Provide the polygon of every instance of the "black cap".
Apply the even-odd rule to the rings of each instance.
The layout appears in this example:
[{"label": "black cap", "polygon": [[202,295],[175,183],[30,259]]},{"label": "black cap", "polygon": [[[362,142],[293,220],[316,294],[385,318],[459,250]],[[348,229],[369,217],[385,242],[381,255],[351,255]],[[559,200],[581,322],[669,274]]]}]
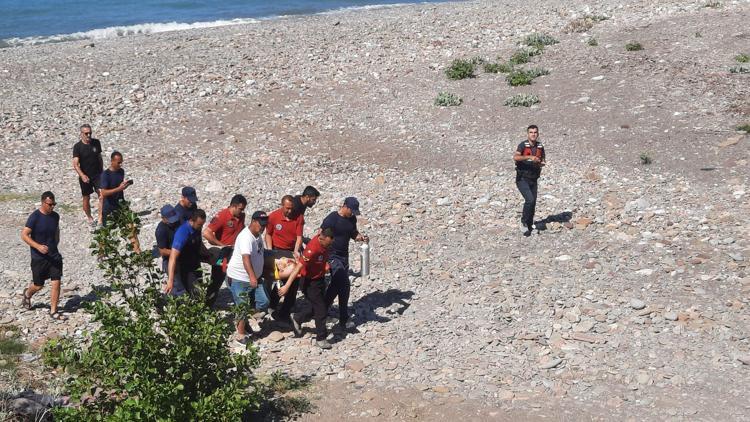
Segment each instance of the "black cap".
[{"label": "black cap", "polygon": [[198,202],[196,191],[193,187],[187,186],[183,187],[181,192],[182,196],[186,197],[190,202],[194,204]]},{"label": "black cap", "polygon": [[251,219],[253,220],[257,220],[262,226],[266,225],[268,221],[268,216],[266,212],[262,211],[258,210],[260,211],[255,211],[252,215]]},{"label": "black cap", "polygon": [[344,205],[352,211],[354,215],[358,215],[360,214],[359,207],[359,201],[354,197],[346,197],[344,201]]}]

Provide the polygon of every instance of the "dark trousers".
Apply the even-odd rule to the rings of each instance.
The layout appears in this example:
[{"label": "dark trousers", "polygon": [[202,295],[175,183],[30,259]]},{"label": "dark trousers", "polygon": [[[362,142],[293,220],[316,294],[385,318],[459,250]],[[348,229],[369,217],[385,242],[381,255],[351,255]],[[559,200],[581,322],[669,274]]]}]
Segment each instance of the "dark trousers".
[{"label": "dark trousers", "polygon": [[521,222],[528,227],[531,228],[534,221],[534,217],[537,197],[537,179],[531,179],[520,176],[516,176],[516,183],[517,187],[524,199],[523,212]]},{"label": "dark trousers", "polygon": [[325,299],[325,281],[323,277],[315,280],[304,280],[302,283],[302,292],[311,305],[301,312],[297,313],[294,317],[296,322],[300,324],[304,323],[314,318],[315,322],[316,336],[316,340],[325,340],[327,336],[326,324],[327,310]]},{"label": "dark trousers", "polygon": [[226,277],[226,273],[222,269],[221,265],[211,265],[211,274],[210,283],[206,291],[206,302],[207,306],[211,307],[216,301],[218,297],[218,293]]},{"label": "dark trousers", "polygon": [[344,324],[349,320],[348,306],[348,302],[351,288],[348,274],[349,270],[348,258],[335,256],[331,256],[329,260],[331,277],[331,282],[326,292],[325,298],[326,308],[330,308],[333,302],[334,298],[338,297],[339,313],[339,323]]}]

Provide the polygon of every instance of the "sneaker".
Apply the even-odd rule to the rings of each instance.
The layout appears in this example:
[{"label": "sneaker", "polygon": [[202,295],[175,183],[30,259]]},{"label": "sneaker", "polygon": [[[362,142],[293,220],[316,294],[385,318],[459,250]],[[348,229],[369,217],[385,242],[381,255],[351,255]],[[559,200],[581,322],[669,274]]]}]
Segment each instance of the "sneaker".
[{"label": "sneaker", "polygon": [[529,231],[529,229],[527,225],[523,223],[521,223],[520,228],[522,233],[525,234]]},{"label": "sneaker", "polygon": [[332,345],[326,340],[318,340],[317,342],[316,340],[316,345],[320,348],[326,350],[328,350],[332,348]]},{"label": "sneaker", "polygon": [[301,337],[302,335],[302,330],[301,326],[296,320],[294,314],[292,314],[290,320],[292,329],[296,337]]}]

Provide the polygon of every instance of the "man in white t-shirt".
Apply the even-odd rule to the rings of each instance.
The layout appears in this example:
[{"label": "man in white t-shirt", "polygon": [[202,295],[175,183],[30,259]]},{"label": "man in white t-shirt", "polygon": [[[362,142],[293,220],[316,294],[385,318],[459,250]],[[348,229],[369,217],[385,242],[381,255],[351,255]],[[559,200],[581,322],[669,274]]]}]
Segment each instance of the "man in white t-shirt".
[{"label": "man in white t-shirt", "polygon": [[[264,253],[262,234],[268,221],[268,215],[262,211],[255,211],[252,216],[251,222],[240,232],[236,239],[233,252],[227,268],[227,283],[230,288],[235,304],[239,305],[245,302],[245,293],[248,298],[254,298],[255,310],[266,311],[269,305],[269,301],[262,283],[259,279],[263,273]],[[246,342],[246,328],[245,315],[237,315],[236,327],[237,331],[237,341],[243,344]]]}]

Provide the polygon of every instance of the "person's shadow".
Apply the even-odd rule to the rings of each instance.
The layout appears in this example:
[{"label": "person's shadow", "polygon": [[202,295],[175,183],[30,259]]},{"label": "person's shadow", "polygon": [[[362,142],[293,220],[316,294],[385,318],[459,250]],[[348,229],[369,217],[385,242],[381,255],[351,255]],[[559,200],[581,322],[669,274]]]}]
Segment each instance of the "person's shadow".
[{"label": "person's shadow", "polygon": [[[403,291],[396,289],[390,289],[386,291],[377,291],[371,292],[358,299],[352,303],[356,317],[354,321],[358,324],[374,321],[382,323],[390,321],[393,317],[378,315],[377,310],[382,308],[386,308],[385,315],[402,315],[410,306],[409,302],[415,293],[411,291]],[[337,311],[334,315],[338,315]]]},{"label": "person's shadow", "polygon": [[573,213],[570,211],[565,211],[560,213],[550,215],[543,219],[539,220],[534,223],[538,231],[543,231],[547,230],[547,224],[554,222],[563,223],[568,222],[572,219]]},{"label": "person's shadow", "polygon": [[100,299],[100,297],[104,294],[112,291],[111,287],[107,286],[93,286],[90,292],[82,296],[77,294],[70,297],[62,307],[62,310],[68,313],[74,313],[84,306],[88,303],[92,303]]}]

